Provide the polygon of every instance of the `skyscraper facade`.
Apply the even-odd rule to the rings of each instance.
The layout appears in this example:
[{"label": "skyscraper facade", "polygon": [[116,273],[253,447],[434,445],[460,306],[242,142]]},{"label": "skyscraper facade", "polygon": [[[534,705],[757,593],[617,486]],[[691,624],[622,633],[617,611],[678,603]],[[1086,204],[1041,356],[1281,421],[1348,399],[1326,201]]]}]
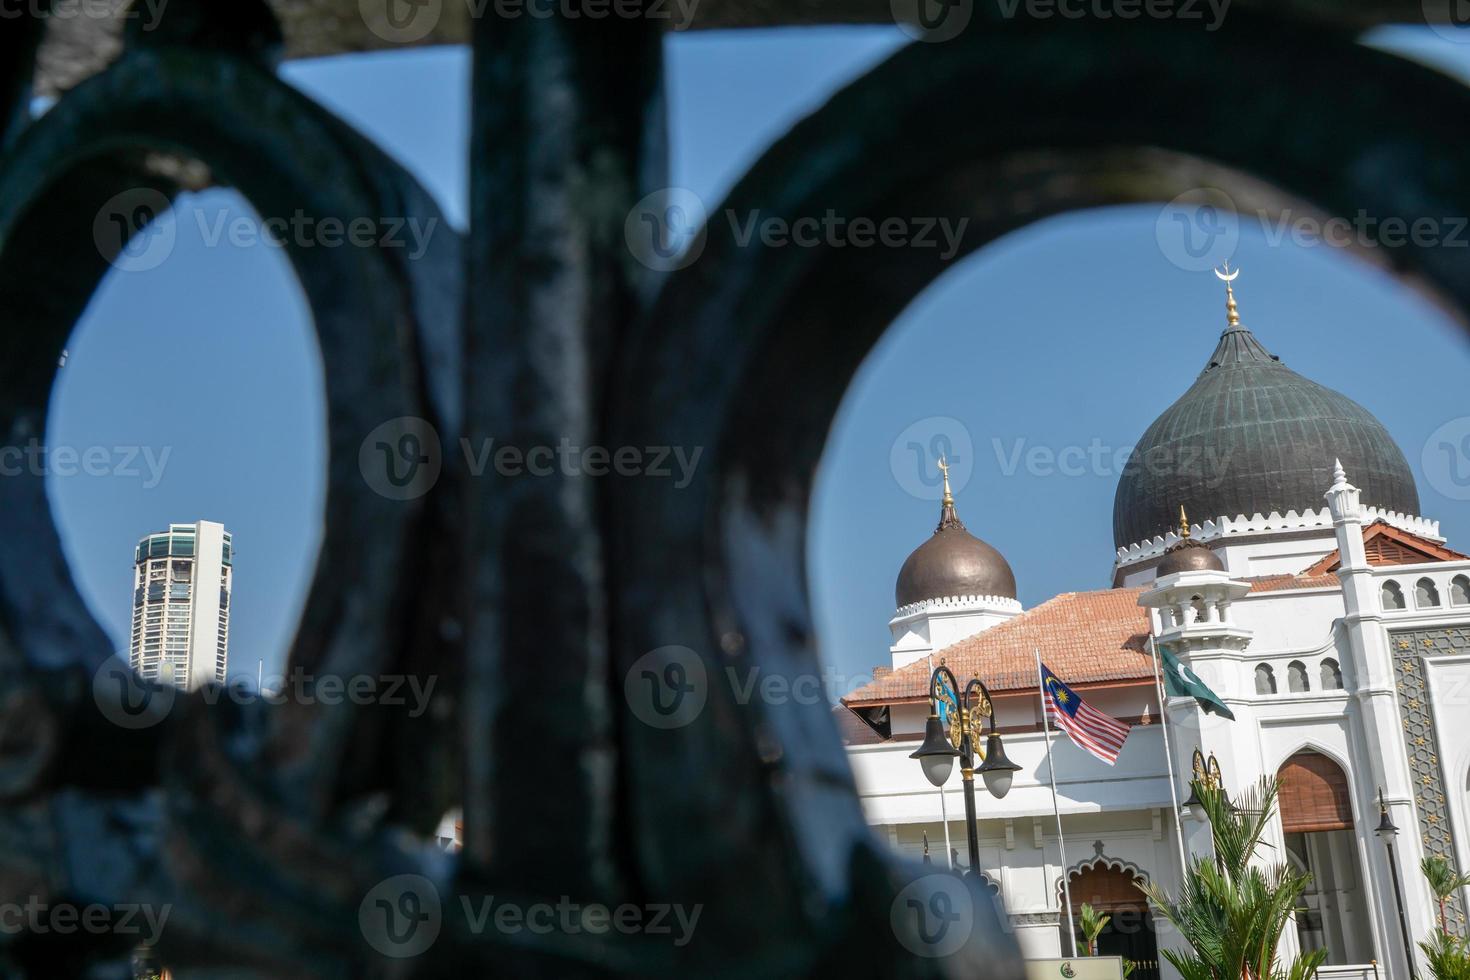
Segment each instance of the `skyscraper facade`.
[{"label": "skyscraper facade", "polygon": [[191,690],[209,682],[224,683],[227,669],[230,599],[232,580],[232,537],[220,523],[201,521],[194,524],[171,524],[168,530],[143,536],[135,551],[133,610],[129,665],[144,679]]}]

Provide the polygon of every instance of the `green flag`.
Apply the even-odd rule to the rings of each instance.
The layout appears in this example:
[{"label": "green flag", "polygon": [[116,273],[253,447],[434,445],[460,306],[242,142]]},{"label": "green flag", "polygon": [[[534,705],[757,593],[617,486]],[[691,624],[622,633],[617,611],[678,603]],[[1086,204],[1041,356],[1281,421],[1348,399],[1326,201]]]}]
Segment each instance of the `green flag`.
[{"label": "green flag", "polygon": [[1196,674],[1160,644],[1157,648],[1160,657],[1165,687],[1168,695],[1176,697],[1192,696],[1206,713],[1215,713],[1234,721],[1234,715],[1223,702]]}]

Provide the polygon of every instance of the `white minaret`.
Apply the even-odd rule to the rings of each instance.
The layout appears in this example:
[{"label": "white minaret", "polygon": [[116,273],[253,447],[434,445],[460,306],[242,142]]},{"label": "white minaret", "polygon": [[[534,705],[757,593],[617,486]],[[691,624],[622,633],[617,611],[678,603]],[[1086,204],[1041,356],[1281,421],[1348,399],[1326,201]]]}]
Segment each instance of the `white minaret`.
[{"label": "white minaret", "polygon": [[135,551],[132,631],[130,642],[130,667],[144,679],[192,690],[208,683],[224,683],[227,669],[230,597],[232,582],[232,537],[218,522],[200,521],[194,524],[171,524],[168,530],[143,537]]},{"label": "white minaret", "polygon": [[[1176,777],[1183,780],[1195,749],[1216,757],[1225,775],[1229,794],[1237,792],[1243,783],[1253,779],[1260,766],[1255,757],[1257,724],[1246,694],[1254,689],[1251,668],[1239,655],[1250,643],[1254,632],[1234,621],[1231,605],[1250,591],[1250,583],[1232,578],[1219,557],[1209,547],[1191,537],[1190,526],[1182,508],[1178,541],[1163,555],[1153,587],[1141,595],[1138,603],[1154,611],[1151,618],[1155,643],[1177,656],[1183,665],[1226,702],[1236,720],[1205,713],[1192,697],[1171,698],[1167,704]],[[1190,850],[1196,854],[1208,853],[1209,837],[1203,826],[1184,826]]]},{"label": "white minaret", "polygon": [[[1379,814],[1375,790],[1381,786],[1391,818],[1401,831],[1396,843],[1400,859],[1398,871],[1412,936],[1428,936],[1436,926],[1431,910],[1435,905],[1422,876],[1416,872],[1422,857],[1406,746],[1398,709],[1393,654],[1383,622],[1378,585],[1366,556],[1363,538],[1364,517],[1359,490],[1349,483],[1340,460],[1335,461],[1332,486],[1324,494],[1332,517],[1340,558],[1337,574],[1341,584],[1345,615],[1343,621],[1349,655],[1344,658],[1345,679],[1356,698],[1366,750],[1358,761],[1356,810],[1361,821],[1371,827]],[[1382,846],[1368,848],[1371,875],[1383,896],[1391,895],[1392,875]],[[1381,936],[1397,936],[1394,902],[1379,900],[1376,904]],[[1394,976],[1407,975],[1399,942],[1388,942]]]}]

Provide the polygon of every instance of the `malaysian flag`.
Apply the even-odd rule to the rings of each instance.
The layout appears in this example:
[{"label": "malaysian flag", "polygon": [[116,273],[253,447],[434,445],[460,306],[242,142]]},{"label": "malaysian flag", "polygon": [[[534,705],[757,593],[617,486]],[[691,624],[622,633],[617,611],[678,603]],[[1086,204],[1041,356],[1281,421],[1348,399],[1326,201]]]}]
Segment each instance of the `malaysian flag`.
[{"label": "malaysian flag", "polygon": [[1131,727],[1088,705],[1043,664],[1040,664],[1041,680],[1045,698],[1047,715],[1051,723],[1068,734],[1074,744],[1109,765],[1114,765]]}]

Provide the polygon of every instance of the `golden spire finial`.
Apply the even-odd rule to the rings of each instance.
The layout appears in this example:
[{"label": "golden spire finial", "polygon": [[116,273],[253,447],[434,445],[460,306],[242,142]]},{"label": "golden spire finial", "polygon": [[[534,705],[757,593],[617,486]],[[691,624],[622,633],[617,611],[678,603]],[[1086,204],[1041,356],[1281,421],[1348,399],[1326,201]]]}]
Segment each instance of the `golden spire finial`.
[{"label": "golden spire finial", "polygon": [[943,504],[952,505],[954,501],[951,490],[949,480],[949,466],[945,457],[940,455],[937,465],[943,476]]},{"label": "golden spire finial", "polygon": [[1190,526],[1186,515],[1184,506],[1180,505],[1180,527],[1179,532],[1181,539],[1188,539],[1190,536]]},{"label": "golden spire finial", "polygon": [[1227,285],[1227,324],[1232,327],[1239,325],[1240,320],[1235,299],[1233,295],[1232,283],[1239,274],[1239,268],[1231,272],[1228,261],[1223,262],[1223,269],[1214,270],[1216,276]]}]

